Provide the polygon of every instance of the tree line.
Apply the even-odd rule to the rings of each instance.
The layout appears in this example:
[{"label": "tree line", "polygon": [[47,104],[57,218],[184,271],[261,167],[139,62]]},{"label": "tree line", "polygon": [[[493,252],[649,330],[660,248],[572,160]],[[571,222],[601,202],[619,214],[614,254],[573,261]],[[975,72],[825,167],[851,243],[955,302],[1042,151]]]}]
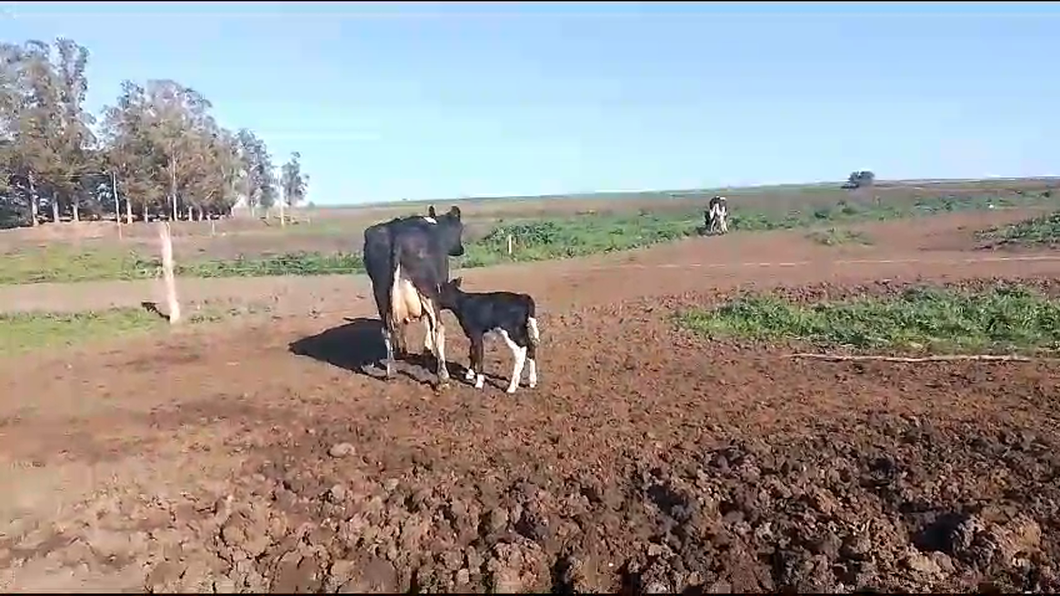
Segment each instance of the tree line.
[{"label": "tree line", "polygon": [[97,116],[83,108],[89,84],[86,74],[90,51],[69,38],[57,38],[53,43],[31,40],[21,44],[0,42],[0,226],[37,225],[42,222],[120,217],[125,220],[182,219],[195,220],[229,215],[238,199],[244,198],[251,211],[271,208],[280,201],[293,207],[305,200],[309,182],[296,151],[277,172],[265,141],[248,128],[232,131],[220,125],[211,114],[212,103],[201,93],[174,80],[149,80],[142,84],[124,81],[117,99]]}]

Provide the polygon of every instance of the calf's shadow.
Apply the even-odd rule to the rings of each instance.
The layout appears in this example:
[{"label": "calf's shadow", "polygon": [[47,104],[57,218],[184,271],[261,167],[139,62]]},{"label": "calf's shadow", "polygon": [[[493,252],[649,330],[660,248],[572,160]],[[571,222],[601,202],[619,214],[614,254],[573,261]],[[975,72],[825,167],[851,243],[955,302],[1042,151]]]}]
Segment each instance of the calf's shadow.
[{"label": "calf's shadow", "polygon": [[[307,357],[378,380],[385,379],[384,360],[387,352],[382,337],[382,323],[377,319],[359,317],[351,319],[345,324],[328,329],[320,333],[291,342],[288,347],[289,353]],[[433,356],[416,353],[406,355],[396,362],[396,372],[421,383],[430,384],[434,381],[435,363]],[[408,368],[415,367],[415,372]]]}]

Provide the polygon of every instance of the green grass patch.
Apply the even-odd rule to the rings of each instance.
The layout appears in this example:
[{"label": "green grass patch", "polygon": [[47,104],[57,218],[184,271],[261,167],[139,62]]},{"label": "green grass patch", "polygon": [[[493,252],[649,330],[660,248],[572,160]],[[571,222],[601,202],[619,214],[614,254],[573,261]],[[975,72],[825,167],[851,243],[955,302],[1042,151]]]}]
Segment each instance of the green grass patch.
[{"label": "green grass patch", "polygon": [[740,297],[716,309],[688,311],[677,316],[680,324],[709,337],[737,337],[758,340],[783,340],[808,342],[822,347],[893,348],[935,351],[1013,351],[1054,350],[1060,347],[1060,302],[1020,286],[1003,286],[977,293],[937,288],[912,288],[895,297],[868,297],[838,302],[801,305],[776,297],[765,295]]},{"label": "green grass patch", "polygon": [[155,265],[131,252],[126,253],[96,249],[78,250],[69,245],[50,245],[31,248],[15,253],[8,253],[0,256],[0,284],[8,284],[81,281],[107,279],[121,280],[140,279],[154,274]]},{"label": "green grass patch", "polygon": [[102,311],[70,314],[48,313],[21,313],[0,315],[0,325],[3,329],[0,339],[0,356],[11,356],[39,349],[73,345],[88,341],[117,337],[169,325],[166,321],[142,308],[127,308]]},{"label": "green grass patch", "polygon": [[[575,257],[641,248],[690,236],[702,219],[701,213],[679,213],[675,214],[650,214],[619,216],[609,215],[588,215],[565,219],[545,219],[498,225],[481,240],[465,245],[466,254],[459,259],[459,266],[466,268],[487,266],[505,262],[527,262]],[[507,239],[510,234],[516,243],[512,254],[507,255]]]},{"label": "green grass patch", "polygon": [[1057,212],[982,231],[977,233],[977,238],[1000,244],[1041,245],[1051,245],[1060,242],[1060,212]]},{"label": "green grass patch", "polygon": [[[525,262],[575,257],[641,248],[694,235],[703,223],[702,209],[654,213],[645,210],[638,214],[586,214],[562,218],[545,218],[502,221],[485,237],[465,244],[466,254],[455,262],[456,267],[471,268],[509,262]],[[1044,196],[1026,195],[1017,199],[1003,199],[993,196],[974,198],[934,197],[896,205],[871,205],[850,203],[844,199],[832,204],[780,213],[742,209],[735,203],[730,218],[730,231],[759,231],[829,227],[826,231],[813,236],[826,244],[866,243],[847,232],[836,231],[839,226],[861,222],[881,221],[956,211],[987,209],[992,203],[995,207],[1038,205],[1053,199]],[[97,249],[77,252],[68,245],[32,249],[0,257],[0,284],[153,278],[157,275],[159,260],[156,254],[147,256]],[[364,273],[359,253],[291,252],[277,255],[244,256],[237,259],[177,261],[177,275],[205,278]],[[507,254],[507,238],[510,233],[516,239],[513,254]]]},{"label": "green grass patch", "polygon": [[[27,312],[23,313],[0,314],[0,357],[17,355],[45,348],[61,347],[121,337],[153,330],[162,330],[169,327],[169,322],[160,315],[145,308],[115,308],[106,310],[72,313]],[[208,307],[185,311],[182,324],[192,325],[223,320],[244,313],[257,313],[257,307],[249,306],[242,310]]]},{"label": "green grass patch", "polygon": [[867,246],[873,244],[872,240],[862,232],[833,228],[812,231],[806,235],[806,238],[816,243],[828,246],[847,245],[860,245]]},{"label": "green grass patch", "polygon": [[[320,275],[350,273],[361,273],[364,269],[360,254],[349,253],[294,252],[277,255],[270,255],[254,257],[239,257],[229,260],[194,262],[186,264],[177,263],[176,274],[180,276],[206,278],[231,277],[251,277],[289,275]],[[152,276],[159,266],[160,262],[154,262],[151,270]]]},{"label": "green grass patch", "polygon": [[[0,258],[0,285],[52,282],[64,283],[86,281],[151,279],[157,276],[161,265],[160,258],[145,258],[133,252],[124,253],[102,250],[76,252],[65,246],[35,248],[18,253],[10,253]],[[353,253],[295,252],[282,254],[247,257],[241,256],[234,259],[178,262],[176,268],[177,276],[204,278],[273,276],[278,275],[309,275],[363,272],[360,254]]]}]

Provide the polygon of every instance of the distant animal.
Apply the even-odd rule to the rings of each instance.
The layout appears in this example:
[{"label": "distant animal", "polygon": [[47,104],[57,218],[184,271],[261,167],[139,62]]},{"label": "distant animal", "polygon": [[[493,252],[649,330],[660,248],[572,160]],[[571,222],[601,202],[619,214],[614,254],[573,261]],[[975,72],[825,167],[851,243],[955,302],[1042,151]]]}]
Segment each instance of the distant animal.
[{"label": "distant animal", "polygon": [[458,257],[464,254],[462,242],[463,227],[460,209],[455,206],[439,217],[431,205],[426,216],[418,215],[394,219],[371,226],[364,231],[363,264],[372,284],[374,298],[383,326],[382,334],[386,350],[385,370],[387,379],[392,378],[395,358],[394,343],[396,339],[398,355],[404,357],[407,353],[405,329],[409,322],[423,320],[425,325],[424,352],[433,354],[437,361],[437,381],[439,386],[448,385],[449,377],[445,362],[445,331],[438,304],[439,287],[449,279],[449,257]]},{"label": "distant animal", "polygon": [[528,365],[528,383],[530,388],[536,387],[538,381],[536,355],[540,337],[536,315],[536,306],[532,297],[526,294],[500,291],[481,293],[464,292],[461,288],[463,278],[457,278],[442,285],[439,297],[440,308],[453,312],[466,336],[470,339],[469,364],[465,378],[480,390],[484,383],[484,340],[486,335],[491,333],[499,336],[512,352],[514,359],[512,374],[506,393],[511,394],[515,392],[521,381],[524,364]]},{"label": "distant animal", "polygon": [[723,234],[727,233],[727,198],[716,194],[710,201],[708,205],[708,209],[704,214],[705,226],[709,233],[719,233]]}]

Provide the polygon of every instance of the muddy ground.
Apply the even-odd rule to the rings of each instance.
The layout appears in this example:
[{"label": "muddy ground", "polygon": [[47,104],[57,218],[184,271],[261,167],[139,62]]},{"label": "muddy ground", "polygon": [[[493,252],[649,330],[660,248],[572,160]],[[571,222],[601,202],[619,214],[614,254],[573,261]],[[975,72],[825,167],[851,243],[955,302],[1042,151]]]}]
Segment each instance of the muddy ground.
[{"label": "muddy ground", "polygon": [[[361,282],[351,279],[303,279],[289,285],[272,316],[0,362],[0,517],[0,590],[301,591],[570,591],[963,590],[1060,590],[1060,413],[1055,362],[833,363],[788,359],[789,347],[706,341],[675,328],[671,315],[683,307],[716,303],[741,290],[776,288],[805,297],[886,291],[911,283],[983,284],[995,279],[1056,278],[1060,263],[1045,252],[1025,261],[1002,260],[956,243],[971,214],[920,222],[869,226],[874,246],[817,247],[798,233],[736,234],[595,259],[467,272],[467,286],[533,290],[542,308],[541,386],[506,396],[501,388],[510,365],[501,345],[487,348],[489,383],[479,392],[458,381],[446,392],[434,392],[422,367],[406,363],[397,379],[385,384],[371,364],[382,347]],[[468,347],[450,318],[449,367],[459,380]],[[82,289],[69,304],[93,300]]]}]

